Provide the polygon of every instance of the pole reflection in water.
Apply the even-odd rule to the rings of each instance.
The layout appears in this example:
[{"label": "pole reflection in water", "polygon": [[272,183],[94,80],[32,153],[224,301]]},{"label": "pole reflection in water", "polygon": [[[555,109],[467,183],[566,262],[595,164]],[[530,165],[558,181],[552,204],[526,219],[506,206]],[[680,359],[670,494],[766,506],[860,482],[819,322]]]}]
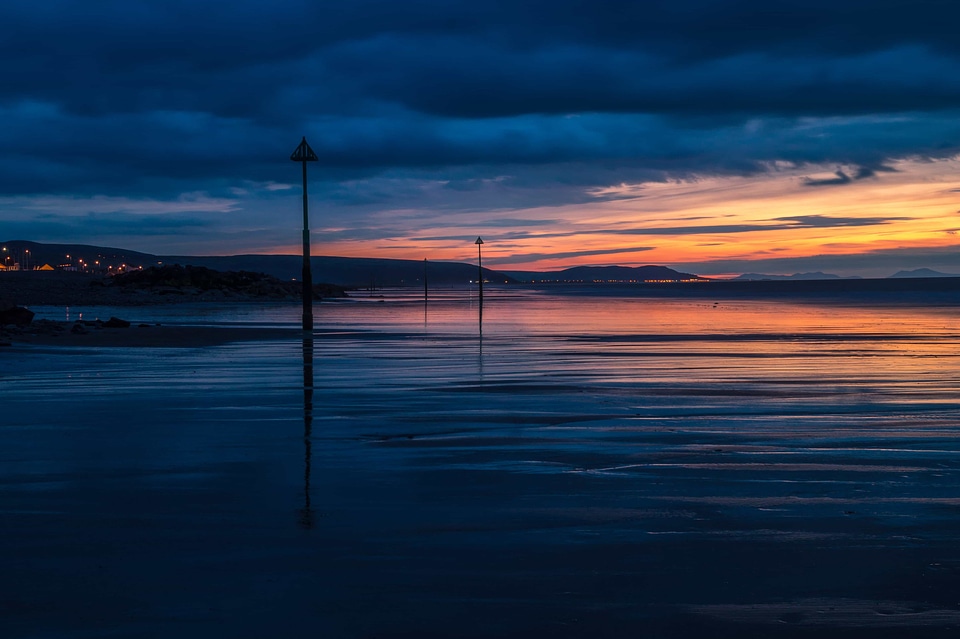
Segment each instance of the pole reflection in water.
[{"label": "pole reflection in water", "polygon": [[482,330],[478,337],[478,372],[482,381],[483,373],[483,339]]},{"label": "pole reflection in water", "polygon": [[311,507],[311,490],[310,486],[311,472],[311,450],[313,399],[314,386],[313,355],[314,345],[312,336],[303,338],[302,352],[303,356],[303,389],[304,443],[304,506],[301,511],[299,523],[304,528],[309,529],[313,528],[313,511]]}]

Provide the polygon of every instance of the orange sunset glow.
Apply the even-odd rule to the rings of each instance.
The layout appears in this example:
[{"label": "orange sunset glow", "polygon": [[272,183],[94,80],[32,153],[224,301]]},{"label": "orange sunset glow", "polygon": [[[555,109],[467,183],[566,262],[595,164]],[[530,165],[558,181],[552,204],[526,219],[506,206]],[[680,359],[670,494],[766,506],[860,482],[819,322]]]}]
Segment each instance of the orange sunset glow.
[{"label": "orange sunset glow", "polygon": [[[682,265],[730,260],[755,261],[770,258],[796,258],[861,254],[893,249],[939,248],[957,245],[957,211],[960,205],[960,160],[924,162],[904,161],[891,164],[890,170],[878,176],[845,183],[810,186],[810,181],[830,180],[838,169],[772,167],[769,173],[750,177],[718,177],[660,183],[624,184],[593,190],[594,202],[509,211],[509,217],[546,224],[502,229],[493,227],[470,229],[471,213],[459,212],[445,217],[447,224],[375,241],[328,241],[326,237],[344,229],[326,224],[322,216],[313,238],[324,254],[437,260],[468,261],[476,257],[469,239],[479,233],[485,238],[484,259],[493,267],[504,269],[549,270],[578,265],[605,264],[631,265],[652,264]],[[413,211],[384,211],[375,216],[379,221],[398,216],[414,221]],[[293,245],[277,252],[294,251]],[[724,275],[722,268],[710,274]]]}]

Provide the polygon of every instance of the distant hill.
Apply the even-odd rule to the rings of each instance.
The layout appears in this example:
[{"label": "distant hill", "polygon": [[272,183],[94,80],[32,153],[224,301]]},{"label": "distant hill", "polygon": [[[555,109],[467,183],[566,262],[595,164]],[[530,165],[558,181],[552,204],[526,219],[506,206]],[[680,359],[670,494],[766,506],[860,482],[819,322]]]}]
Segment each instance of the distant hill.
[{"label": "distant hill", "polygon": [[153,255],[124,249],[78,244],[47,244],[23,240],[11,240],[1,244],[8,249],[4,255],[9,255],[24,267],[32,268],[46,264],[56,267],[60,267],[69,264],[79,265],[81,259],[91,268],[96,268],[98,260],[103,267],[112,266],[116,268],[123,264],[128,264],[147,267],[156,264],[157,257]]},{"label": "distant hill", "polygon": [[505,272],[521,281],[530,282],[625,282],[676,281],[706,279],[693,274],[679,272],[664,266],[647,265],[639,267],[605,266],[578,266],[559,271],[545,272],[515,271]]},{"label": "distant hill", "polygon": [[[444,286],[465,285],[476,280],[478,276],[477,266],[469,263],[429,261],[425,265],[423,261],[393,259],[333,257],[317,256],[311,258],[311,267],[314,281],[355,288],[368,288],[410,286],[422,286],[425,270],[429,285]],[[265,273],[288,280],[301,278],[302,257],[298,255],[239,255],[235,256],[167,256],[158,258],[167,263],[189,264],[224,271],[246,270]],[[516,283],[515,278],[484,267],[484,279],[491,282]]]},{"label": "distant hill", "polygon": [[732,279],[737,280],[761,281],[768,280],[772,281],[795,280],[803,280],[807,281],[820,280],[853,279],[860,279],[858,276],[846,277],[820,272],[810,272],[806,273],[797,273],[790,275],[775,275],[751,273],[744,274]]},{"label": "distant hill", "polygon": [[[277,278],[267,274],[244,271],[218,271],[201,266],[164,265],[129,271],[109,278],[99,280],[102,288],[106,283],[111,288],[120,288],[163,296],[176,295],[209,299],[227,298],[238,299],[300,299],[302,295],[302,283]],[[347,297],[343,289],[326,284],[314,285],[314,298]],[[66,275],[83,275],[70,273]]]},{"label": "distant hill", "polygon": [[[115,272],[124,264],[134,268],[175,264],[207,267],[220,271],[246,271],[269,274],[282,280],[301,279],[302,257],[298,255],[177,256],[156,255],[116,248],[76,244],[46,244],[21,240],[12,240],[2,244],[16,260],[25,259],[29,252],[29,267],[38,266],[48,263],[55,267],[70,265],[76,269],[83,260],[87,271]],[[314,283],[324,283],[353,288],[411,286],[422,286],[425,270],[430,285],[441,286],[465,285],[477,279],[477,266],[468,263],[432,261],[410,260],[314,256],[310,259]],[[492,282],[516,283],[515,278],[484,267],[483,272],[485,280]]]},{"label": "distant hill", "polygon": [[960,275],[943,273],[927,268],[919,268],[921,269],[909,270],[911,271],[902,270],[890,276],[890,278],[931,278],[954,277],[960,277]]}]

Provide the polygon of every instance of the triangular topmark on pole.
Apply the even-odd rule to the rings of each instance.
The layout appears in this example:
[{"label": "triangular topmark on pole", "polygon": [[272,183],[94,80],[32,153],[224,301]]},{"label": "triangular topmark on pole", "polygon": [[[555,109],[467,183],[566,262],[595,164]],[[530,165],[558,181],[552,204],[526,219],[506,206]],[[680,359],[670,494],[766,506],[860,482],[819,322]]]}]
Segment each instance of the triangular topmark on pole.
[{"label": "triangular topmark on pole", "polygon": [[318,161],[318,157],[316,154],[307,142],[304,135],[301,142],[290,157],[291,160],[297,162]]}]

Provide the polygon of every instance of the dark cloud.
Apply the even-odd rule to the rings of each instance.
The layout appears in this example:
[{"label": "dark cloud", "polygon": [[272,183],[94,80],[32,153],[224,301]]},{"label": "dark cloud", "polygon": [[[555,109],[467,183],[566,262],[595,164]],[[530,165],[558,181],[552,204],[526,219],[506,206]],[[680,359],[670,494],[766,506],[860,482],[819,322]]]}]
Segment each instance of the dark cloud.
[{"label": "dark cloud", "polygon": [[103,243],[104,238],[128,237],[132,235],[151,238],[171,236],[181,238],[199,235],[214,225],[210,221],[182,215],[167,215],[145,216],[116,213],[112,214],[91,214],[80,216],[71,216],[44,214],[29,220],[4,221],[3,228],[9,239],[21,237],[31,237],[41,234],[51,242],[72,242]]},{"label": "dark cloud", "polygon": [[858,180],[876,177],[878,173],[895,173],[899,172],[896,168],[881,164],[874,166],[858,166],[854,179]]},{"label": "dark cloud", "polygon": [[[286,158],[304,134],[321,158],[311,169],[318,199],[362,216],[371,211],[411,208],[459,211],[551,206],[617,199],[623,194],[591,195],[596,187],[712,175],[752,175],[770,170],[771,164],[844,166],[831,178],[806,180],[809,186],[843,185],[885,173],[891,160],[945,158],[960,154],[960,6],[949,2],[873,0],[786,2],[682,0],[659,2],[535,0],[452,3],[447,0],[262,1],[104,0],[96,3],[6,1],[0,5],[0,119],[0,196],[50,193],[173,196],[188,191],[219,192],[247,182],[297,182],[297,169]],[[753,229],[738,225],[706,225],[698,232],[735,233]],[[264,189],[251,196],[264,203],[284,196]]]},{"label": "dark cloud", "polygon": [[853,176],[848,175],[845,171],[838,169],[835,173],[833,178],[823,178],[817,179],[809,177],[804,177],[803,182],[805,186],[829,186],[849,184],[857,180],[861,180],[876,177],[878,172],[895,173],[898,169],[881,164],[874,166],[858,166]]},{"label": "dark cloud", "polygon": [[794,225],[744,224],[724,225],[718,224],[716,225],[674,226],[664,227],[632,228],[596,231],[599,233],[617,235],[679,236],[688,235],[715,234],[735,234],[760,231],[779,230],[792,227]]},{"label": "dark cloud", "polygon": [[834,173],[836,177],[832,178],[818,179],[809,178],[809,177],[804,178],[804,184],[807,186],[829,186],[847,184],[852,182],[852,178],[843,171],[839,170]]},{"label": "dark cloud", "polygon": [[[484,231],[483,236],[488,242],[509,242],[527,240],[544,240],[562,238],[566,238],[591,234],[591,231],[577,231],[541,232],[520,230],[522,231],[512,231],[498,232]],[[416,241],[430,242],[463,241],[464,235],[449,235],[417,236],[412,239]],[[601,234],[606,231],[597,231]]]},{"label": "dark cloud", "polygon": [[495,218],[482,220],[477,224],[480,226],[490,228],[517,227],[531,227],[550,226],[559,223],[559,220],[547,219],[532,219],[510,218]]},{"label": "dark cloud", "polygon": [[863,218],[857,217],[839,217],[820,215],[807,215],[803,216],[793,216],[774,218],[778,221],[790,222],[789,228],[825,228],[880,225],[898,221],[909,220],[913,218],[900,216]]},{"label": "dark cloud", "polygon": [[[486,235],[492,240],[502,241],[539,240],[597,235],[630,236],[677,236],[748,233],[754,232],[779,231],[806,228],[829,228],[884,225],[892,222],[912,219],[908,217],[882,217],[856,218],[836,217],[821,215],[809,215],[774,218],[775,224],[764,222],[753,223],[652,227],[624,227],[616,224],[614,228],[602,228],[580,227],[563,231],[546,232],[522,230],[516,231],[507,231]],[[463,239],[458,235],[416,236],[417,241],[444,241]],[[497,225],[478,224],[491,229]]]},{"label": "dark cloud", "polygon": [[[763,231],[777,231],[802,228],[821,228],[880,225],[895,221],[911,219],[907,217],[892,217],[850,218],[819,215],[808,215],[773,218],[777,225],[766,222],[723,225],[703,225],[638,228],[620,228],[612,230],[607,229],[594,231],[592,233],[638,235],[663,235],[674,236],[708,234],[732,234]],[[578,233],[591,233],[590,231],[578,231]]]}]

